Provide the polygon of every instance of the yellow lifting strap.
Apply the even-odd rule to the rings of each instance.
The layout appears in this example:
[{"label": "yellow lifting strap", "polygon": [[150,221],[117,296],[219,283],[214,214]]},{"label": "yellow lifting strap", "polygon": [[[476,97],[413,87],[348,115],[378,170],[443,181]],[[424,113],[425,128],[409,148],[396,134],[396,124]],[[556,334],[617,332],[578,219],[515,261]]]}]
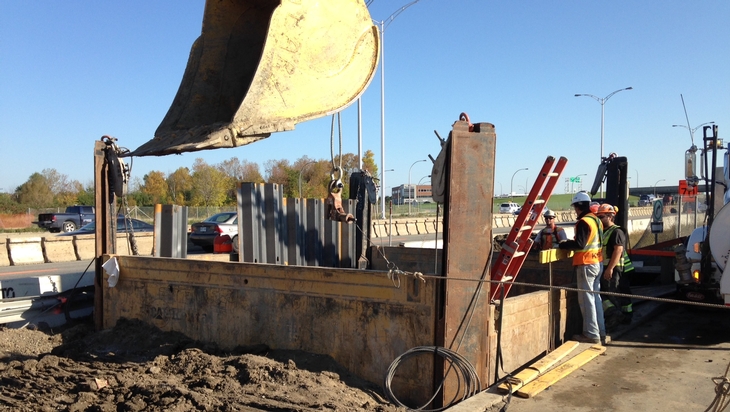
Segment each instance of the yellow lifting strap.
[{"label": "yellow lifting strap", "polygon": [[379,56],[379,34],[363,0],[207,0],[205,7],[201,36],[194,42],[180,87],[167,114],[157,129],[154,138],[127,155],[134,156],[161,155],[226,147],[242,146],[267,137],[272,133],[294,129],[296,123],[328,115],[343,109],[363,93],[374,76]]}]

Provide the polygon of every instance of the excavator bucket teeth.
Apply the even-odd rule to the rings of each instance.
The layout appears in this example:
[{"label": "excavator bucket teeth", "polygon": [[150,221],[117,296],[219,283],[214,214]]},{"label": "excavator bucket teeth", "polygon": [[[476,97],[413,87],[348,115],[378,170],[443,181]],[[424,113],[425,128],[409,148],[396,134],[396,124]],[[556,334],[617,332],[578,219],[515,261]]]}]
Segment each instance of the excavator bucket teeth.
[{"label": "excavator bucket teeth", "polygon": [[245,145],[267,137],[272,133],[294,129],[296,123],[328,115],[344,108],[362,94],[374,76],[379,53],[379,36],[363,0],[208,0],[205,6],[202,35],[194,42],[180,87],[167,114],[157,129],[154,138],[127,155],[132,156],[159,155]]}]

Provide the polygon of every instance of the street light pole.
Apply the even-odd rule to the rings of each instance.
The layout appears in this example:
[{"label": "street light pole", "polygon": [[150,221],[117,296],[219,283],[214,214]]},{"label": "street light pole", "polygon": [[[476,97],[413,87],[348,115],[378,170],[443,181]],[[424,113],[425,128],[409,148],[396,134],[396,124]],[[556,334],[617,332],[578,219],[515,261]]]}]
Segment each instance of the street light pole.
[{"label": "street light pole", "polygon": [[665,181],[665,179],[661,179],[657,181],[654,186],[654,196],[656,199],[656,187],[659,182]]},{"label": "street light pole", "polygon": [[[632,90],[632,87],[628,87],[626,88],[620,89],[613,92],[603,98],[600,98],[594,95],[590,94],[575,94],[575,97],[579,97],[583,96],[592,98],[599,102],[601,106],[601,133],[600,156],[600,162],[603,162],[604,142],[604,123],[605,113],[604,108],[606,101],[615,94],[622,91],[628,90]],[[601,197],[603,197],[603,182],[601,185]]]},{"label": "street light pole", "polygon": [[302,198],[302,174],[304,170],[307,166],[311,164],[316,163],[316,161],[312,161],[305,163],[300,170],[299,175],[298,185],[299,193],[299,198]]},{"label": "street light pole", "polygon": [[410,166],[409,171],[408,185],[409,197],[410,202],[409,203],[409,217],[411,213],[411,205],[413,200],[411,182],[411,170],[414,165],[420,162],[427,162],[425,161],[427,160],[423,159],[422,160],[418,160],[416,161]]},{"label": "street light pole", "polygon": [[[421,0],[416,0],[409,3],[390,15],[387,19],[381,21],[373,20],[378,24],[379,30],[380,44],[381,96],[381,179],[381,187],[385,188],[385,115],[384,78],[384,34],[385,30],[394,19],[407,8],[415,4]],[[381,212],[381,218],[385,220],[385,202],[383,202]]]},{"label": "street light pole", "polygon": [[514,176],[520,171],[524,170],[528,170],[528,168],[521,168],[523,169],[519,169],[513,173],[511,180],[510,187],[510,202],[514,201],[513,200],[513,184]]},{"label": "street light pole", "polygon": [[[385,204],[385,195],[387,191],[384,189],[388,189],[383,186],[380,187],[383,189],[381,194],[380,195],[380,201],[384,206]],[[386,172],[394,171],[394,169],[383,170],[383,174]],[[377,208],[376,206],[376,214],[377,212],[378,206]]]},{"label": "street light pole", "polygon": [[713,124],[716,122],[712,121],[710,122],[703,123],[698,126],[694,128],[690,128],[689,126],[674,124],[676,125],[672,125],[672,127],[681,127],[689,130],[690,135],[692,143],[693,145],[694,143],[694,133],[695,131],[703,126]]}]

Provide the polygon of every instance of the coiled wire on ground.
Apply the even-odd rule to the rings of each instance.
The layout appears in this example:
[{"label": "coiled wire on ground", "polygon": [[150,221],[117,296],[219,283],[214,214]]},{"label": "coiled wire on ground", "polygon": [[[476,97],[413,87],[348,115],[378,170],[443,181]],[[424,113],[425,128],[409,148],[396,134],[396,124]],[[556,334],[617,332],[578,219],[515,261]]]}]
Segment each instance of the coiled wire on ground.
[{"label": "coiled wire on ground", "polygon": [[[481,389],[481,382],[475,369],[471,363],[463,356],[453,351],[443,347],[433,346],[419,346],[411,349],[396,358],[390,365],[385,375],[383,388],[385,393],[393,404],[398,406],[405,407],[410,411],[435,412],[444,410],[455,403],[466,399],[479,393]],[[456,394],[452,400],[441,408],[433,409],[425,409],[433,400],[441,390],[437,390],[433,397],[423,406],[413,409],[403,403],[393,394],[391,386],[397,368],[403,361],[411,357],[424,353],[427,354],[437,354],[449,362],[449,370],[455,370],[458,383]],[[461,398],[457,399],[456,398],[461,394]],[[440,385],[443,386],[443,380]],[[447,371],[446,378],[449,374]]]}]

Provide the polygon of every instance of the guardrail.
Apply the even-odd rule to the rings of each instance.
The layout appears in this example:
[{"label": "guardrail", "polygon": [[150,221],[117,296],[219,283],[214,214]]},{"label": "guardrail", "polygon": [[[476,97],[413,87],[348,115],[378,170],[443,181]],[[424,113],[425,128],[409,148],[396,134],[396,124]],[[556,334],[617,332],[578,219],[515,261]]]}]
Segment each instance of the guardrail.
[{"label": "guardrail", "polygon": [[[95,252],[94,234],[77,236],[61,237],[56,236],[23,238],[0,237],[0,266],[12,266],[93,259]],[[395,219],[376,220],[372,222],[372,237],[379,238],[390,236],[389,230],[395,236],[432,234],[443,231],[443,220],[432,217],[427,218]],[[152,233],[139,233],[135,235],[140,255],[151,256],[154,243]],[[496,228],[503,228],[512,227],[517,216],[506,214],[494,214],[492,225]],[[118,235],[118,254],[125,255],[132,255],[126,235]],[[650,216],[652,211],[651,207],[629,208],[629,215],[633,217]],[[576,218],[573,212],[562,211],[556,212],[558,222],[570,222]]]}]

